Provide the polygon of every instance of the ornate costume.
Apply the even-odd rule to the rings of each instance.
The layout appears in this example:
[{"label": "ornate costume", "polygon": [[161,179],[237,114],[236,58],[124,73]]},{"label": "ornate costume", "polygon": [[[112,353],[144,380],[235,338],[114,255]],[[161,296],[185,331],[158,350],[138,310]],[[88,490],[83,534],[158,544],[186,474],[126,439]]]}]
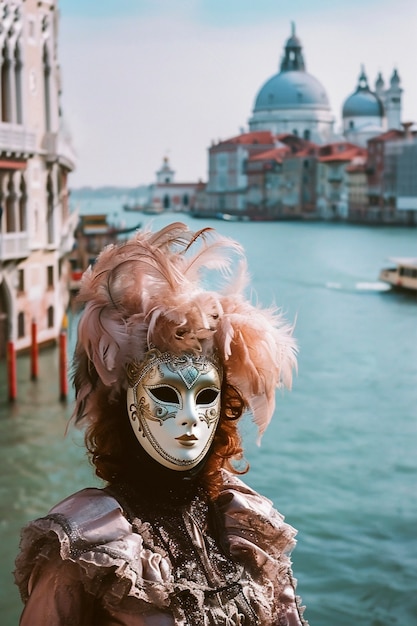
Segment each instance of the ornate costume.
[{"label": "ornate costume", "polygon": [[[25,626],[46,623],[50,625],[75,623],[80,626],[118,624],[129,626],[154,624],[190,626],[254,624],[292,626],[303,624],[295,597],[289,555],[294,545],[295,532],[272,507],[270,502],[247,487],[238,479],[225,472],[223,488],[215,503],[208,503],[201,489],[191,485],[180,494],[167,494],[162,506],[152,502],[151,494],[136,503],[134,494],[127,486],[119,485],[109,490],[87,489],[72,496],[54,508],[49,515],[30,524],[26,529],[18,562],[19,576],[18,581],[24,601],[30,596],[21,622]],[[66,613],[76,619],[72,622],[59,620]],[[226,545],[222,547],[218,538],[220,532]],[[42,607],[38,622],[36,605]]]},{"label": "ornate costume", "polygon": [[[236,479],[231,461],[242,456],[235,425],[245,403],[251,410],[261,436],[274,410],[274,390],[282,383],[290,387],[296,349],[290,328],[277,313],[250,305],[241,294],[246,281],[243,258],[232,275],[228,249],[243,257],[239,244],[218,236],[209,242],[210,232],[191,233],[183,224],[174,224],[159,233],[140,232],[132,242],[107,248],[84,278],[79,300],[87,303],[78,330],[75,379],[76,393],[75,418],[89,423],[86,440],[99,476],[106,478],[107,488],[81,490],[54,507],[47,516],[31,522],[24,530],[15,575],[25,605],[21,626],[61,626],[73,624],[80,626],[301,626],[304,622],[295,590],[289,555],[295,544],[295,532],[267,500]],[[230,278],[223,293],[201,288],[202,273],[212,269]],[[203,247],[190,258],[187,254],[198,239]]]}]

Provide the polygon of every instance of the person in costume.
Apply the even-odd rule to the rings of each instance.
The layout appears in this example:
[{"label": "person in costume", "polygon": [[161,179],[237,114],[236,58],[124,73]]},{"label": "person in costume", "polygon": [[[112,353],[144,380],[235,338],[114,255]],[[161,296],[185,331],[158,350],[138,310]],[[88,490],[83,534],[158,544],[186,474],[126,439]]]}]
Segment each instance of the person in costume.
[{"label": "person in costume", "polygon": [[83,277],[78,301],[83,304],[74,359],[75,421],[86,423],[85,442],[98,476],[106,482],[103,489],[87,488],[66,498],[44,517],[31,522],[23,529],[15,576],[24,604],[20,626],[221,626],[305,626],[289,560],[296,534],[269,500],[247,487],[237,475],[246,472],[233,465],[244,457],[237,424],[245,409],[250,409],[261,438],[274,412],[276,387],[290,387],[297,351],[291,328],[278,311],[251,304],[243,295],[249,281],[242,246],[208,228],[195,233],[178,222],[155,233],[145,229],[126,243],[106,247]]}]

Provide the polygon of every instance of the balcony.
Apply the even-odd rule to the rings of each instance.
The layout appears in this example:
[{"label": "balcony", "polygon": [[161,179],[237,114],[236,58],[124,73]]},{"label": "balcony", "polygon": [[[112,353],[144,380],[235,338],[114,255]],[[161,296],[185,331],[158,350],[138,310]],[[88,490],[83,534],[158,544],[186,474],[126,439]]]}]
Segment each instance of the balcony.
[{"label": "balcony", "polygon": [[29,237],[28,232],[20,232],[16,233],[0,233],[0,260],[3,261],[23,259],[29,256]]},{"label": "balcony", "polygon": [[22,125],[3,122],[0,122],[0,152],[10,155],[27,157],[35,152],[36,144],[36,133],[29,131]]},{"label": "balcony", "polygon": [[46,132],[42,141],[42,148],[46,155],[46,160],[49,162],[53,162],[58,161],[68,169],[71,171],[75,168],[76,160],[76,156],[70,141],[69,138],[65,137],[61,132]]}]

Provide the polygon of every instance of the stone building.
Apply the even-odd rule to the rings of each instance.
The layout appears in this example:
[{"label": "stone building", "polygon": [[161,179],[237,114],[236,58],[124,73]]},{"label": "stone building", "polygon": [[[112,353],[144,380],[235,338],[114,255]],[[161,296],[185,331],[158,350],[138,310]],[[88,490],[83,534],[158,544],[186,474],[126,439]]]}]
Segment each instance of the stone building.
[{"label": "stone building", "polygon": [[64,129],[61,108],[61,77],[57,55],[58,33],[58,4],[56,0],[2,0],[0,4],[0,105],[0,204],[1,208],[0,245],[0,355],[4,356],[7,341],[14,341],[17,350],[28,348],[31,342],[31,322],[36,321],[38,329],[38,341],[42,343],[57,340],[68,301],[68,271],[67,256],[72,247],[76,216],[70,216],[68,202],[68,175],[74,167],[75,159],[68,136]]},{"label": "stone building", "polygon": [[194,210],[196,191],[199,183],[195,182],[175,182],[175,172],[170,165],[168,157],[164,157],[163,162],[160,168],[156,173],[156,182],[149,186],[149,196],[148,205],[144,211],[157,213],[165,211],[179,211],[186,212]]}]

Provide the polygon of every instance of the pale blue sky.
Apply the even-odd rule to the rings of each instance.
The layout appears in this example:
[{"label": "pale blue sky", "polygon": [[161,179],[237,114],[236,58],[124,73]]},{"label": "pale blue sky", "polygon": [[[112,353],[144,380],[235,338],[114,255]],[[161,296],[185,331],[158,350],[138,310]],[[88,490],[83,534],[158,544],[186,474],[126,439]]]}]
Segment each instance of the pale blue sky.
[{"label": "pale blue sky", "polygon": [[163,157],[168,155],[180,181],[207,178],[207,149],[212,141],[233,136],[247,125],[257,92],[265,81],[276,72],[293,20],[303,45],[307,68],[325,87],[336,121],[335,128],[339,129],[342,103],[355,90],[361,64],[365,66],[371,86],[380,70],[387,82],[396,66],[403,82],[403,120],[417,120],[416,40],[417,28],[417,1],[411,0],[99,0],[60,0],[61,17],[59,50],[63,77],[63,110],[79,156],[77,172],[71,178],[72,186],[112,184],[136,185],[152,182]]}]

